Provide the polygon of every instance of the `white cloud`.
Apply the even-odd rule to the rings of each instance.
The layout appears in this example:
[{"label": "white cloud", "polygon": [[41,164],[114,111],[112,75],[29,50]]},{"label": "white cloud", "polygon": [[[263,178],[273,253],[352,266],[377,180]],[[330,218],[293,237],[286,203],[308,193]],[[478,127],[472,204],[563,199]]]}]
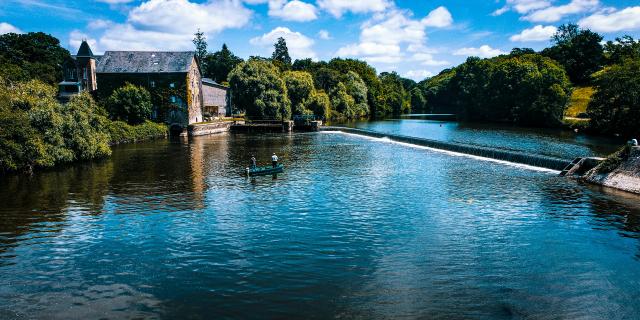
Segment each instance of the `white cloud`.
[{"label": "white cloud", "polygon": [[290,1],[282,0],[271,0],[269,3],[269,16],[279,17],[284,20],[303,22],[317,19],[316,7],[311,4],[297,0]]},{"label": "white cloud", "polygon": [[326,30],[323,29],[318,32],[318,37],[323,40],[328,40],[332,39],[330,33]]},{"label": "white cloud", "polygon": [[612,32],[623,31],[640,30],[640,6],[636,6],[634,7],[629,7],[622,10],[609,13],[600,13],[594,14],[579,21],[578,23],[581,27],[590,29],[596,32]]},{"label": "white cloud", "polygon": [[250,43],[253,45],[266,48],[273,48],[273,45],[276,43],[277,39],[281,37],[285,39],[290,54],[293,59],[302,59],[307,58],[318,59],[312,48],[314,41],[301,33],[292,31],[288,28],[284,27],[278,27],[267,33],[261,36],[250,39]]},{"label": "white cloud", "polygon": [[425,27],[446,27],[451,25],[453,21],[452,15],[445,7],[441,6],[434,10],[429,13],[421,22]]},{"label": "white cloud", "polygon": [[318,0],[317,5],[334,16],[339,18],[340,17],[347,12],[358,13],[380,12],[393,6],[389,0]]},{"label": "white cloud", "polygon": [[430,66],[441,66],[450,64],[451,63],[445,60],[439,60],[435,59],[433,55],[431,53],[419,52],[414,54],[410,57],[411,62],[412,61],[416,61],[420,63],[421,65]]},{"label": "white cloud", "polygon": [[96,0],[97,2],[101,2],[114,5],[115,4],[124,4],[132,2],[134,0]]},{"label": "white cloud", "polygon": [[497,16],[504,14],[508,11],[513,10],[520,14],[528,13],[528,12],[545,8],[551,6],[551,2],[547,0],[507,0],[506,5],[503,7],[493,12],[492,15]]},{"label": "white cloud", "polygon": [[416,81],[420,81],[433,76],[434,75],[432,72],[425,70],[408,70],[403,76],[403,77],[415,80]]},{"label": "white cloud", "polygon": [[[430,12],[424,19],[414,19],[411,11],[395,9],[384,13],[378,13],[361,25],[360,42],[341,47],[335,55],[360,58],[373,63],[398,63],[404,61],[417,61],[425,65],[438,65],[449,64],[445,61],[439,61],[433,58],[432,51],[426,47],[426,27],[444,27],[449,26],[454,22],[447,8],[440,7]],[[413,56],[406,56],[405,51],[413,53]]]},{"label": "white cloud", "polygon": [[524,20],[535,22],[556,22],[568,15],[576,14],[590,11],[595,9],[600,6],[599,0],[572,0],[571,2],[565,5],[557,6],[552,6],[539,10],[534,11],[521,18]]},{"label": "white cloud", "polygon": [[532,28],[526,29],[519,34],[514,35],[510,37],[510,40],[514,42],[523,42],[546,41],[548,40],[556,33],[557,29],[555,26],[547,26],[537,25]]},{"label": "white cloud", "polygon": [[88,23],[87,27],[90,29],[96,30],[108,28],[114,24],[115,23],[109,20],[99,19],[95,19],[97,20],[92,20]]},{"label": "white cloud", "polygon": [[251,13],[248,9],[244,8],[239,0],[232,0],[210,1],[203,3],[196,3],[185,0],[150,0],[131,10],[128,16],[128,22],[142,30],[151,30],[174,33],[194,33],[198,28],[205,33],[209,33],[218,32],[228,28],[236,28],[244,26],[249,20]]},{"label": "white cloud", "polygon": [[16,27],[8,23],[4,22],[0,23],[0,36],[1,34],[12,33],[22,33],[22,31]]},{"label": "white cloud", "polygon": [[75,54],[79,48],[83,40],[86,40],[89,45],[94,53],[101,52],[96,39],[92,38],[88,35],[78,30],[72,30],[69,36],[70,53]]},{"label": "white cloud", "polygon": [[483,45],[478,48],[471,47],[463,48],[457,50],[453,52],[454,55],[461,56],[476,56],[482,58],[489,58],[497,56],[503,54],[507,54],[504,51],[497,49],[492,48],[488,45]]},{"label": "white cloud", "polygon": [[[94,44],[90,43],[94,52],[99,53],[103,50],[194,50],[192,42],[193,34],[199,29],[209,36],[230,28],[237,28],[247,25],[253,12],[244,7],[240,0],[211,0],[201,3],[192,2],[192,0],[149,0],[133,8],[129,13],[124,23],[116,23],[106,20],[97,20],[89,23],[88,29],[101,30]],[[76,30],[70,34],[69,38],[77,42],[77,36],[82,33]]]}]

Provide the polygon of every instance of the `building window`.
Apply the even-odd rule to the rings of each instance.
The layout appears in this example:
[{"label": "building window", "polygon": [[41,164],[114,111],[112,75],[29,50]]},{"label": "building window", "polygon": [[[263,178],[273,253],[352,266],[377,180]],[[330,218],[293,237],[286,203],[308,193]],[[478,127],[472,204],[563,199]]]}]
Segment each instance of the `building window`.
[{"label": "building window", "polygon": [[171,103],[175,103],[176,101],[176,97],[174,96],[170,96],[170,99]]},{"label": "building window", "polygon": [[172,88],[176,87],[175,86],[175,83],[170,83],[169,87]]},{"label": "building window", "polygon": [[150,81],[150,86],[151,88],[155,88],[155,81]]},{"label": "building window", "polygon": [[83,79],[86,80],[87,80],[87,68],[83,68]]}]

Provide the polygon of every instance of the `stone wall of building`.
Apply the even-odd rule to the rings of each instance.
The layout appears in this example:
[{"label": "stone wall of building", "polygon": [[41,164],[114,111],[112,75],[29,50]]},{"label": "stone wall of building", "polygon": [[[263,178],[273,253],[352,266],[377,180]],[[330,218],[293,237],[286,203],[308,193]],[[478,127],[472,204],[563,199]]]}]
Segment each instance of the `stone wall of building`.
[{"label": "stone wall of building", "polygon": [[198,65],[193,57],[194,60],[188,73],[186,81],[188,90],[187,89],[188,101],[188,124],[196,123],[203,121],[202,109],[202,81],[200,71]]},{"label": "stone wall of building", "polygon": [[[228,98],[227,94],[228,90],[216,86],[203,83],[202,87],[203,91],[203,109],[205,113],[209,113],[213,117],[223,117],[227,115]],[[214,110],[216,114],[212,114]]]}]

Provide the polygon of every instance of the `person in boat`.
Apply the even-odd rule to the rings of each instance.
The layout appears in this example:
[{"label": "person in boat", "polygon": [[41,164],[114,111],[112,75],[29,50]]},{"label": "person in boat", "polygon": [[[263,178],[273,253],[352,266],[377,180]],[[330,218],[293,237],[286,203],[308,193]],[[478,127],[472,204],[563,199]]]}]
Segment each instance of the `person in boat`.
[{"label": "person in boat", "polygon": [[273,168],[276,168],[278,163],[278,158],[276,154],[277,153],[273,153],[272,158],[272,164]]},{"label": "person in boat", "polygon": [[250,160],[250,167],[251,169],[255,169],[257,166],[257,161],[254,155],[253,154]]}]

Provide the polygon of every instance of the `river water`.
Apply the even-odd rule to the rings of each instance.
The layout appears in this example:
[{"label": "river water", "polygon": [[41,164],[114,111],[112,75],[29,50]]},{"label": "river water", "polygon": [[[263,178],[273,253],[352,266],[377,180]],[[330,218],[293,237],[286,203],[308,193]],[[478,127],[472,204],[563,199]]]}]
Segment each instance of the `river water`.
[{"label": "river water", "polygon": [[[556,319],[567,318],[631,319],[640,317],[640,205],[637,196],[605,191],[557,176],[555,172],[461,156],[375,139],[337,133],[310,133],[285,135],[245,135],[224,134],[185,140],[165,140],[116,147],[110,159],[39,173],[32,177],[6,176],[0,182],[0,319],[177,318],[206,319],[228,318],[257,319],[393,318]],[[277,152],[286,168],[281,175],[247,179],[239,175],[252,152],[264,164],[273,152]]]},{"label": "river water", "polygon": [[588,135],[570,130],[547,128],[530,128],[491,123],[466,123],[450,121],[442,121],[428,120],[428,115],[406,115],[399,119],[391,119],[375,121],[361,121],[333,124],[340,126],[345,126],[382,132],[443,141],[460,143],[543,155],[572,160],[577,157],[597,156],[604,157],[614,152],[626,142],[624,140]]}]

